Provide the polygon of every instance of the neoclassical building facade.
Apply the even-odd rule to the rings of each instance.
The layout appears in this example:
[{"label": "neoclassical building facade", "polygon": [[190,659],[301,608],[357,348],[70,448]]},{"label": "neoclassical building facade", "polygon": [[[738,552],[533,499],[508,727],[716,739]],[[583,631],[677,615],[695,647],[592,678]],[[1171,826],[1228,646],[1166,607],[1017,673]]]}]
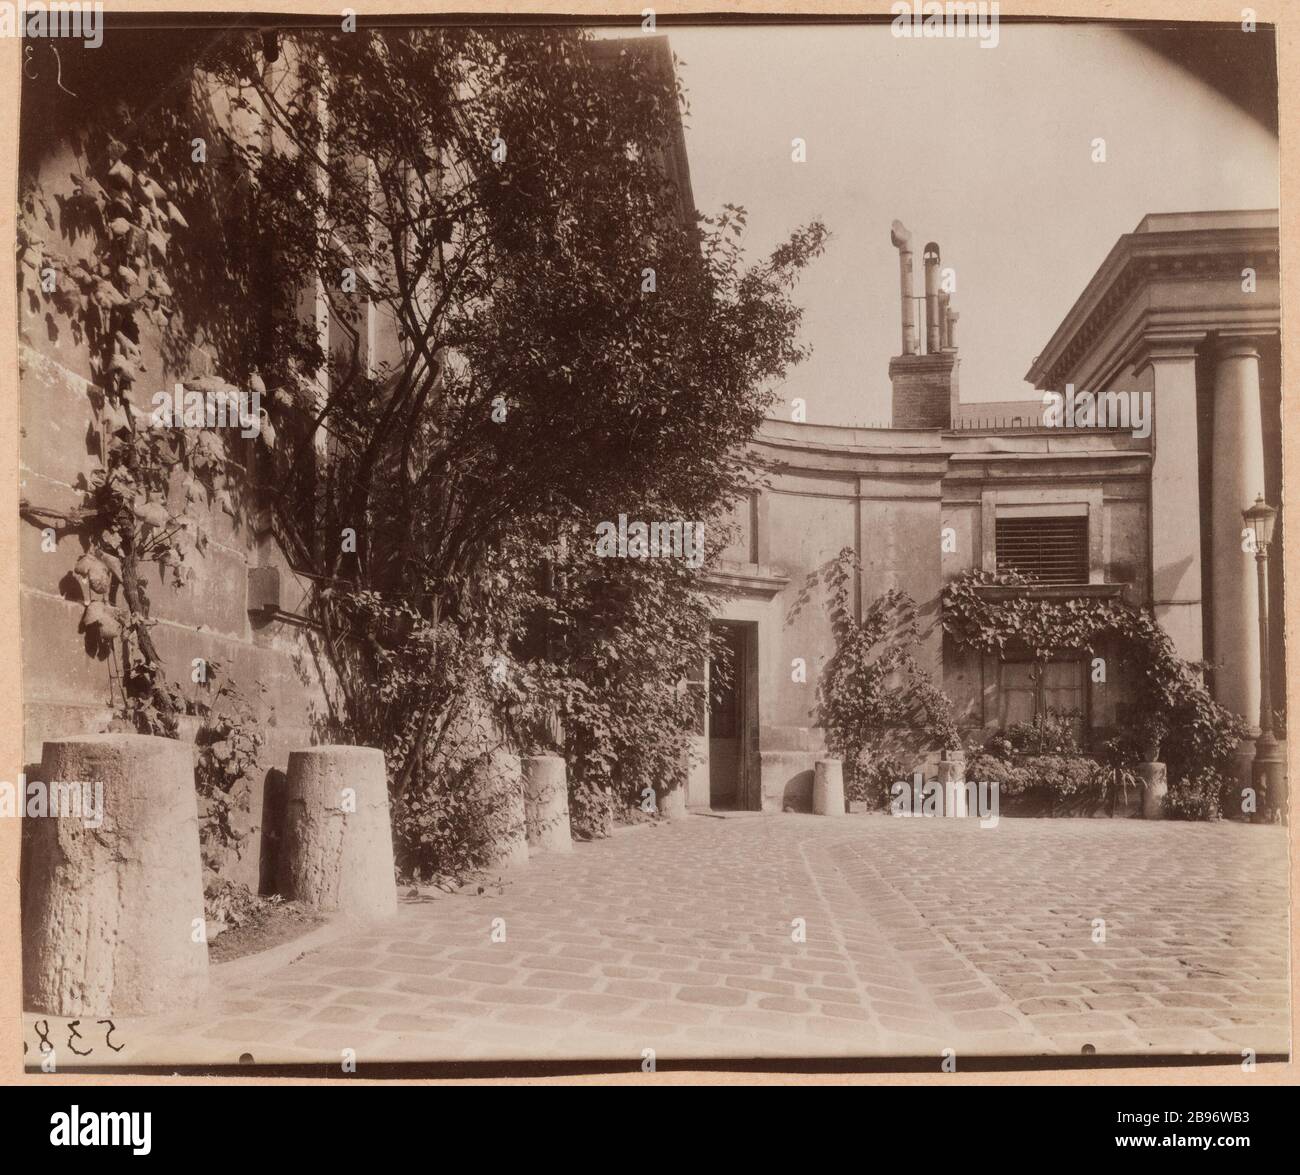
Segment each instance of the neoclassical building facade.
[{"label": "neoclassical building facade", "polygon": [[[1281,502],[1280,310],[1276,211],[1151,214],[1119,240],[1026,373],[1033,388],[1065,394],[1068,388],[1138,397],[1150,412],[1143,429],[1046,420],[1042,398],[994,404],[961,402],[955,311],[938,287],[939,249],[932,241],[923,249],[924,293],[914,294],[912,237],[897,221],[891,235],[900,259],[900,352],[888,365],[893,392],[892,427],[867,429],[768,421],[754,447],[771,472],[765,487],[735,509],[738,537],[715,579],[725,598],[716,615],[736,669],[717,675],[687,794],[690,806],[752,809],[807,808],[814,761],[825,749],[813,716],[817,673],[834,650],[828,622],[818,601],[794,606],[811,575],[847,546],[859,559],[858,607],[897,586],[919,605],[922,662],[954,701],[960,723],[969,734],[989,733],[1049,708],[1075,712],[1084,744],[1105,737],[1126,697],[1123,680],[1094,681],[1081,660],[1050,663],[1039,673],[1026,661],[966,654],[945,641],[938,620],[944,583],[968,568],[1031,570],[1044,594],[1109,596],[1152,607],[1184,658],[1204,662],[1216,699],[1256,724],[1261,706],[1256,562],[1243,542],[1243,512],[1259,495],[1276,506]],[[1281,625],[1271,633],[1277,699],[1284,696]],[[1281,559],[1270,560],[1272,613],[1282,616]],[[1240,748],[1244,772],[1254,748]]]}]

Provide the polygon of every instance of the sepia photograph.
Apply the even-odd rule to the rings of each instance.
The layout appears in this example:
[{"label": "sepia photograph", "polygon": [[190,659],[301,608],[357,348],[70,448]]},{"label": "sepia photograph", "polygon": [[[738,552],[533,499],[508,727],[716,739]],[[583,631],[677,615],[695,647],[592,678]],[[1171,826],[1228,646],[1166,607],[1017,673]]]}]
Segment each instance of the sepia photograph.
[{"label": "sepia photograph", "polygon": [[[21,990],[21,1076],[28,1081],[152,1074],[358,1078],[667,1071],[1036,1074],[1074,1065],[1122,1065],[1163,1084],[1162,1066],[1202,1065],[1212,1082],[1291,1063],[1292,1002],[1278,27],[1257,16],[1148,20],[1111,10],[1026,18],[994,3],[896,3],[854,13],[582,11],[226,11],[26,0],[0,7],[14,101],[14,396],[14,760],[0,783]],[[50,1144],[150,1146],[74,1105],[50,1129]]]}]

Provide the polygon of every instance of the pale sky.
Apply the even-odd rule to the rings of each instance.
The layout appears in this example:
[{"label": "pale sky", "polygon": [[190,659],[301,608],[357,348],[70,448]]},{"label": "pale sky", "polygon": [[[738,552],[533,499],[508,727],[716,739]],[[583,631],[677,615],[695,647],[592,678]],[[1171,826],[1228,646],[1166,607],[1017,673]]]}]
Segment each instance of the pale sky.
[{"label": "pale sky", "polygon": [[[825,255],[808,270],[796,296],[805,309],[804,336],[815,351],[782,388],[784,398],[804,397],[811,423],[849,424],[889,422],[888,359],[899,351],[898,264],[889,236],[891,220],[900,218],[914,235],[916,293],[922,290],[921,249],[929,239],[940,243],[944,265],[955,267],[963,401],[1010,399],[1033,394],[1023,375],[1116,240],[1147,213],[1278,206],[1277,141],[1269,132],[1199,79],[1113,30],[1097,27],[1001,25],[998,47],[983,49],[976,40],[894,38],[888,26],[671,27],[667,32],[690,100],[686,137],[696,204],[709,212],[730,201],[748,208],[750,250],[765,253],[792,228],[820,214],[834,236]],[[807,163],[791,162],[791,139],[806,139]],[[1092,140],[1106,138],[1107,163],[1092,163]]]}]

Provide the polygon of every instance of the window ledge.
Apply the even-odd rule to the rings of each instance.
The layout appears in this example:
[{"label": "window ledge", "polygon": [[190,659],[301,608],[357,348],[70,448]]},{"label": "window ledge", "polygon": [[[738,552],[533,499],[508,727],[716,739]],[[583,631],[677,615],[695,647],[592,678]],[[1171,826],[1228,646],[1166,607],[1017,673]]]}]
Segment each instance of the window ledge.
[{"label": "window ledge", "polygon": [[724,562],[706,577],[706,582],[711,587],[735,595],[748,595],[771,599],[789,585],[789,577],[781,574],[774,569],[756,564],[735,564]]},{"label": "window ledge", "polygon": [[991,584],[975,585],[975,590],[981,595],[994,600],[1021,598],[1056,600],[1081,598],[1111,599],[1120,597],[1129,585],[1125,583],[1084,583],[1086,584],[1016,585]]}]

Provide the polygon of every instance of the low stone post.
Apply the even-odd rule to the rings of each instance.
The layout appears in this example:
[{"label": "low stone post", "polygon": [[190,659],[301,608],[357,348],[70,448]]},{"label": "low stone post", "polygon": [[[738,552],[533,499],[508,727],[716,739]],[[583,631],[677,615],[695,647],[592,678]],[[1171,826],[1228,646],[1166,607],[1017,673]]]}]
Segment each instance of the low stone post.
[{"label": "low stone post", "polygon": [[941,800],[944,817],[967,817],[969,813],[969,799],[964,777],[965,769],[964,757],[946,751],[937,765],[937,780],[942,790]]},{"label": "low stone post", "polygon": [[525,866],[529,861],[528,821],[520,757],[497,747],[474,770],[474,786],[479,789],[480,801],[486,810],[491,841],[486,863],[490,869],[509,870]]},{"label": "low stone post", "polygon": [[573,847],[568,806],[567,765],[563,757],[555,754],[541,754],[522,758],[528,848],[571,853]]},{"label": "low stone post", "polygon": [[323,745],[290,752],[286,786],[286,805],[279,888],[282,895],[321,910],[359,918],[380,919],[394,916],[398,910],[386,771],[383,753],[378,748],[347,745]]},{"label": "low stone post", "polygon": [[813,788],[813,812],[818,815],[831,816],[843,816],[845,812],[845,804],[841,760],[832,758],[820,759],[815,762]]},{"label": "low stone post", "polygon": [[1144,819],[1163,819],[1165,814],[1164,810],[1167,793],[1167,769],[1165,764],[1160,762],[1145,762],[1137,765],[1136,770],[1143,784],[1142,795],[1142,815]]},{"label": "low stone post", "polygon": [[671,788],[656,797],[656,801],[661,815],[672,821],[686,820],[690,814],[688,810],[687,799],[687,778],[684,770],[682,775],[678,777]]},{"label": "low stone post", "polygon": [[162,737],[115,733],[50,740],[43,745],[41,775],[47,815],[24,816],[25,848],[30,853],[23,895],[22,940],[25,1008],[63,1017],[145,1015],[194,1005],[208,986],[208,957],[203,925],[203,891],[192,744]]}]

